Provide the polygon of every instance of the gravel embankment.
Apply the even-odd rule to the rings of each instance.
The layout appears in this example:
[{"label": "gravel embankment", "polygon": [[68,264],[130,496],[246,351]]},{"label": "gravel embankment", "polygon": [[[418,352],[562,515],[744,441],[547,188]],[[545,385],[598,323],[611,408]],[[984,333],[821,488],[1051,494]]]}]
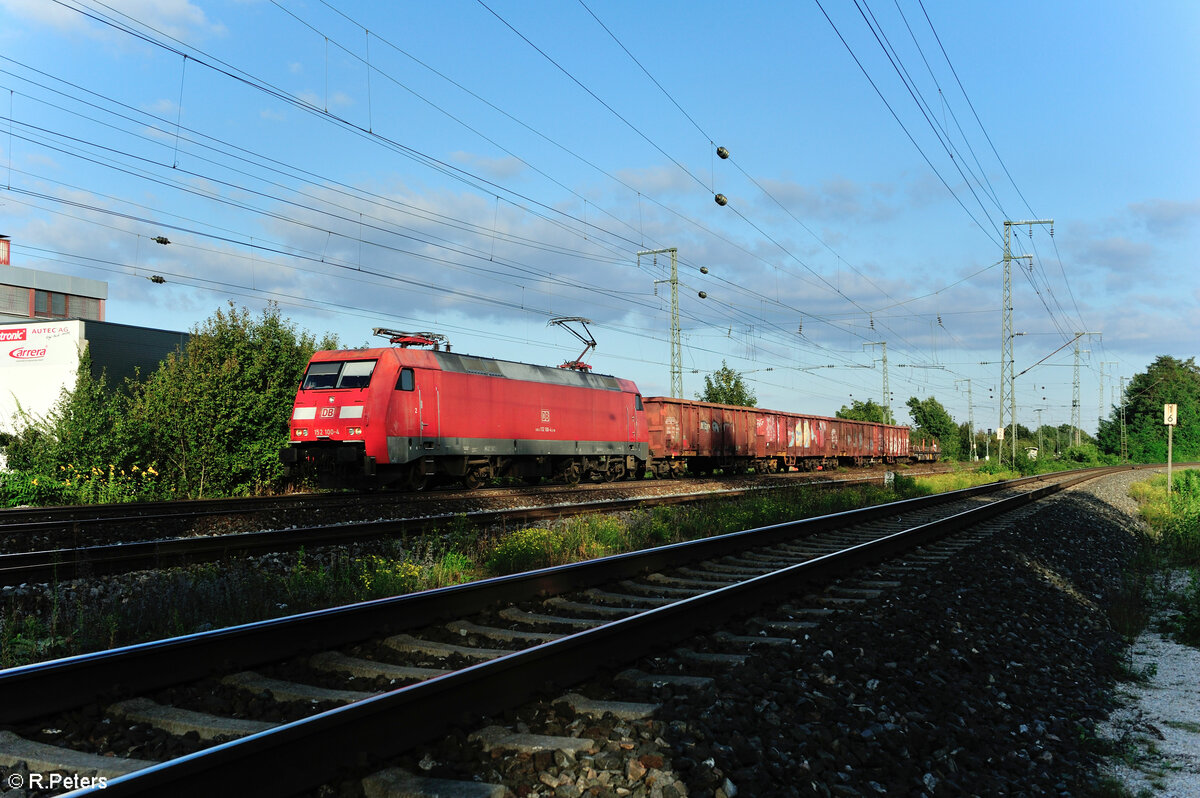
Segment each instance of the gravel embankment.
[{"label": "gravel embankment", "polygon": [[1005,532],[914,580],[868,615],[847,613],[820,628],[791,653],[756,657],[724,679],[714,701],[669,701],[665,717],[680,722],[681,733],[673,740],[674,766],[694,788],[692,795],[710,795],[719,785],[702,766],[708,758],[745,795],[1081,795],[1091,790],[1098,760],[1087,744],[1095,723],[1106,714],[1121,639],[1111,629],[1105,609],[1134,550],[1136,522],[1129,516],[1128,483],[1146,478],[1145,473],[1105,478],[1069,492],[1011,524]]},{"label": "gravel embankment", "polygon": [[[652,697],[665,705],[654,721],[616,724],[569,717],[545,705],[503,718],[534,730],[595,738],[600,752],[585,756],[519,758],[496,762],[476,751],[474,776],[504,783],[517,795],[580,796],[825,796],[1091,795],[1096,791],[1102,747],[1095,744],[1097,723],[1110,711],[1122,640],[1112,629],[1106,611],[1136,544],[1137,523],[1127,492],[1129,483],[1148,478],[1141,472],[1102,478],[1026,511],[993,538],[928,571],[904,577],[904,586],[865,609],[839,613],[788,651],[769,650],[718,676],[715,689],[699,693],[660,688]],[[430,774],[463,777],[472,747],[449,741],[421,768]]]}]

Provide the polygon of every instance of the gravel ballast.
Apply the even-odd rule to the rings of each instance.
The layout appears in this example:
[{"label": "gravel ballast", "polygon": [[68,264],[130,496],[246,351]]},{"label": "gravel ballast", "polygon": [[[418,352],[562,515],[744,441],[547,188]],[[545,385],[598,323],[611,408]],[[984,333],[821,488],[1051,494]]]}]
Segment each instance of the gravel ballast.
[{"label": "gravel ballast", "polygon": [[[428,765],[435,775],[502,783],[518,796],[632,796],[638,798],[765,796],[1083,796],[1099,794],[1109,744],[1099,741],[1098,728],[1113,707],[1125,642],[1113,629],[1107,611],[1138,544],[1139,525],[1127,486],[1148,477],[1145,471],[1103,477],[998,521],[994,535],[941,564],[901,576],[902,586],[867,604],[836,614],[789,647],[756,649],[743,665],[714,673],[714,686],[696,691],[661,686],[638,696],[622,690],[621,700],[657,701],[663,706],[652,720],[586,730],[545,702],[500,719],[534,731],[590,736],[611,750],[608,755],[496,761],[477,750],[474,756],[449,740]],[[653,757],[654,773],[642,767],[642,757]],[[898,577],[881,568],[885,580]]]},{"label": "gravel ballast", "polygon": [[1144,473],[1098,479],[1024,512],[990,538],[943,565],[905,579],[905,585],[866,613],[843,613],[819,627],[794,649],[757,656],[720,679],[714,697],[670,699],[661,717],[675,730],[673,766],[697,796],[719,795],[725,778],[743,795],[1081,795],[1094,790],[1099,756],[1088,742],[1107,710],[1122,639],[1110,627],[1106,609],[1136,544],[1137,521],[1117,507],[1128,507],[1128,483],[1147,478]]}]

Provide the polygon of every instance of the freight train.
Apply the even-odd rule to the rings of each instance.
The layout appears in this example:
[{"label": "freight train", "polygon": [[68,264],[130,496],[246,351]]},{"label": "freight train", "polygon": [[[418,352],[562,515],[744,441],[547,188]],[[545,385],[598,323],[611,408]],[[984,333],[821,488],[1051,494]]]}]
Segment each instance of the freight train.
[{"label": "freight train", "polygon": [[296,395],[290,423],[290,444],[280,455],[292,474],[314,470],[322,485],[389,485],[411,490],[423,488],[429,480],[457,479],[472,489],[495,477],[512,477],[534,483],[546,478],[573,484],[584,479],[603,481],[646,476],[673,477],[689,472],[807,469],[936,458],[936,451],[910,449],[909,428],[661,397],[643,398],[632,381],[594,373],[578,361],[556,368],[453,353],[440,335],[378,330],[392,346],[317,352],[312,357]]}]

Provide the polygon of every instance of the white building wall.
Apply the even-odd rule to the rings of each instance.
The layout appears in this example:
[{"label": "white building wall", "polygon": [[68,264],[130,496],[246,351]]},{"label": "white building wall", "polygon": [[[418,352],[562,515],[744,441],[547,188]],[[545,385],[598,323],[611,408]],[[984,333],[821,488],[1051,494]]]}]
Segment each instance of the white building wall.
[{"label": "white building wall", "polygon": [[15,431],[14,417],[19,409],[35,417],[44,417],[62,396],[63,388],[74,388],[79,361],[85,342],[83,338],[84,322],[78,320],[42,321],[23,324],[7,324],[0,326],[0,431]]}]

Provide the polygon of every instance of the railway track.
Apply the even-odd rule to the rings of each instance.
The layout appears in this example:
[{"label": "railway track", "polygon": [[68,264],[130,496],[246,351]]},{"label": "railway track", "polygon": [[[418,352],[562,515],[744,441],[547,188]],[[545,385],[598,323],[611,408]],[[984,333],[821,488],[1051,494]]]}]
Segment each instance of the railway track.
[{"label": "railway track", "polygon": [[[516,505],[533,506],[586,502],[613,495],[624,496],[671,492],[699,492],[728,485],[730,489],[784,485],[804,482],[819,485],[883,481],[886,471],[860,471],[817,474],[802,472],[723,479],[710,478],[524,487],[499,487],[481,490],[442,489],[418,493],[367,492],[294,494],[285,496],[0,509],[0,552],[15,553],[148,541],[166,538],[254,531],[273,524],[309,524],[327,517],[331,522],[376,519],[399,514],[415,517],[505,508]],[[938,466],[928,466],[907,474],[914,476],[938,472]]]},{"label": "railway track", "polygon": [[[426,505],[409,505],[410,517],[347,524],[341,517],[330,523],[248,532],[235,532],[94,545],[84,545],[0,554],[0,586],[43,583],[216,561],[228,558],[372,540],[426,532],[449,524],[462,514],[477,526],[522,524],[552,518],[598,512],[618,512],[640,507],[742,497],[752,493],[796,484],[790,480],[773,479],[758,487],[678,493],[657,493],[628,498],[608,498],[564,504],[560,501],[605,495],[606,491],[561,490],[519,494],[523,500],[552,498],[554,503],[536,507],[459,512],[419,513]],[[184,512],[172,514],[124,517],[122,522],[146,524],[161,518],[182,519],[189,524],[198,516]],[[60,521],[0,526],[5,534],[33,534],[29,526],[44,530]],[[822,486],[842,486],[883,481],[883,476],[809,483]],[[226,515],[227,510],[205,509],[199,516]],[[113,517],[100,519],[105,526],[113,523]],[[324,510],[341,505],[323,502]]]},{"label": "railway track", "polygon": [[[0,724],[35,734],[0,734],[0,765],[11,768],[25,760],[29,773],[104,773],[107,795],[210,794],[235,783],[240,791],[282,795],[310,789],[334,779],[346,764],[364,767],[442,734],[467,714],[474,716],[515,706],[548,684],[563,687],[674,645],[800,591],[812,591],[853,570],[936,541],[1107,470],[1044,479],[1035,478],[772,527],[402,597],[322,611],[0,672]],[[134,761],[97,749],[98,760],[72,760],[52,732],[68,725],[63,713],[99,718],[98,724],[155,724],[158,710],[146,697],[186,682],[216,683],[237,691],[269,690],[276,699],[286,695],[325,710],[281,725],[242,727],[238,738],[165,763]],[[376,690],[323,693],[312,689],[353,671]],[[183,706],[185,722],[232,729]],[[792,627],[777,621],[772,629],[786,635],[810,620],[802,609]],[[277,675],[309,673],[306,681],[285,684]],[[404,686],[379,690],[393,679]],[[733,636],[734,649],[750,642]]]}]

